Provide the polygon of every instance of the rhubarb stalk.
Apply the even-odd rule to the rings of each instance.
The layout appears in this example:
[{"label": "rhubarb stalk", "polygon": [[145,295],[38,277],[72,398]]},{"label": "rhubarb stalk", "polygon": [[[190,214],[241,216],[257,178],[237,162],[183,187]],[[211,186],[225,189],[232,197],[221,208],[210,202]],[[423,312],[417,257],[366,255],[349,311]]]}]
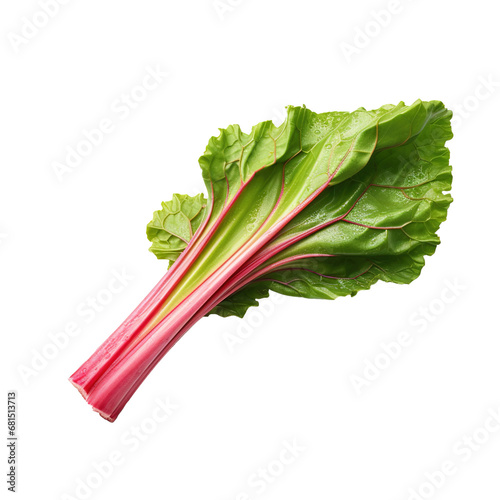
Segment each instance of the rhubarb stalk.
[{"label": "rhubarb stalk", "polygon": [[221,131],[220,136],[211,140],[200,162],[209,197],[177,195],[157,212],[148,227],[148,236],[153,243],[151,250],[160,258],[167,258],[174,263],[164,277],[128,318],[69,379],[88,402],[105,420],[114,421],[127,402],[156,364],[191,327],[207,314],[243,316],[246,310],[271,290],[292,296],[330,299],[354,294],[379,280],[408,283],[418,276],[424,263],[423,256],[432,254],[439,241],[436,232],[450,204],[451,175],[445,143],[451,136],[450,122],[451,114],[440,102],[417,102],[412,105],[385,106],[377,111],[358,110],[352,113],[313,113],[305,108],[289,107],[286,121],[279,128],[267,121],[256,126],[246,135],[236,125]]}]

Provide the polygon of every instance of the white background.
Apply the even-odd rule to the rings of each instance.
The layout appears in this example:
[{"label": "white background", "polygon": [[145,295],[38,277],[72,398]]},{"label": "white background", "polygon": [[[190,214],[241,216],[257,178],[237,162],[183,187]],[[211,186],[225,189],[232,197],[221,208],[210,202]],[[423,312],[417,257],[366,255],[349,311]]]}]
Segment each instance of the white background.
[{"label": "white background", "polygon": [[[499,124],[498,14],[492,2],[477,0],[471,6],[450,0],[356,1],[222,0],[217,10],[211,1],[69,1],[40,28],[25,27],[35,17],[43,25],[38,2],[22,0],[1,5],[0,289],[2,348],[2,402],[8,390],[18,390],[19,475],[18,499],[84,498],[79,481],[92,483],[88,498],[162,498],[219,500],[333,498],[382,500],[410,498],[410,489],[422,492],[420,498],[499,499],[500,431],[482,432],[490,412],[499,412],[498,259],[497,203]],[[454,169],[453,204],[440,232],[442,243],[416,282],[409,286],[376,285],[371,291],[333,302],[286,298],[280,304],[265,300],[267,319],[255,310],[253,322],[213,317],[201,321],[159,364],[113,425],[93,413],[66,379],[132,310],[166,271],[149,251],[144,229],[154,210],[175,192],[194,194],[203,189],[197,160],[217,128],[238,122],[244,130],[265,119],[281,122],[285,104],[306,105],[317,112],[372,107],[418,99],[440,99],[459,114],[450,146]],[[58,179],[53,163],[64,162],[68,147],[75,147],[105,117],[115,126],[79,165]],[[362,377],[367,362],[383,359],[381,346],[406,331],[414,341],[357,393],[352,375]],[[148,67],[170,72],[129,114],[115,103],[142,82]],[[85,304],[89,297],[106,297],[109,279],[122,270],[133,278],[92,319]],[[456,467],[440,489],[425,484],[427,475],[441,468],[446,460]],[[55,355],[50,336],[62,332],[70,322],[81,328]],[[177,407],[165,422],[155,424],[156,398],[169,398]],[[96,475],[93,463],[106,461],[113,452],[123,458],[106,479]],[[279,466],[284,440],[300,449],[292,463]],[[137,447],[130,437],[135,425],[148,431]],[[271,467],[270,482],[255,483],[255,473]],[[248,336],[230,352],[225,339],[243,334]],[[37,372],[23,379],[19,371],[36,360]],[[459,444],[466,434],[486,444]],[[6,447],[0,459],[6,465]]]}]

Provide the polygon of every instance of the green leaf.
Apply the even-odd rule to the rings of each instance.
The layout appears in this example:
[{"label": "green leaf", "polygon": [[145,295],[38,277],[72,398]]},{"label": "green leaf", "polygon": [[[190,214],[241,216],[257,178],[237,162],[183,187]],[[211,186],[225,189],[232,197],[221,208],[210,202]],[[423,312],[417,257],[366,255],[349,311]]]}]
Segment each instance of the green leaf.
[{"label": "green leaf", "polygon": [[174,194],[172,200],[167,202],[162,202],[162,209],[154,212],[153,218],[147,226],[147,237],[152,243],[150,251],[154,253],[158,259],[168,259],[171,263],[175,261],[185,248],[205,217],[205,211],[207,200],[203,194],[199,194],[193,197],[186,195]]},{"label": "green leaf", "polygon": [[[236,124],[222,130],[219,136],[211,139],[200,163],[209,194],[211,213],[205,232],[212,228],[213,233],[196,262],[184,278],[184,295],[198,286],[245,242],[263,238],[268,230],[291,218],[255,256],[263,255],[274,247],[296,238],[297,242],[274,254],[259,269],[255,280],[239,289],[218,304],[209,314],[243,316],[247,309],[258,304],[257,299],[267,297],[270,290],[283,294],[308,298],[333,299],[367,289],[378,280],[407,284],[420,275],[425,255],[431,255],[439,242],[437,231],[446,214],[450,203],[451,173],[448,150],[444,143],[452,137],[450,124],[451,114],[439,101],[417,102],[412,105],[388,105],[372,112],[361,108],[352,113],[340,112],[316,114],[303,107],[288,107],[286,121],[278,128],[269,121],[254,126],[249,134],[244,134]],[[175,225],[167,228],[153,243],[155,254],[173,260],[185,246],[189,238]],[[294,214],[300,204],[308,205]],[[322,257],[305,258],[313,253]],[[317,196],[325,182],[327,187]],[[183,238],[172,238],[172,232]],[[200,214],[198,226],[205,216]],[[265,266],[275,266],[266,272]]]}]

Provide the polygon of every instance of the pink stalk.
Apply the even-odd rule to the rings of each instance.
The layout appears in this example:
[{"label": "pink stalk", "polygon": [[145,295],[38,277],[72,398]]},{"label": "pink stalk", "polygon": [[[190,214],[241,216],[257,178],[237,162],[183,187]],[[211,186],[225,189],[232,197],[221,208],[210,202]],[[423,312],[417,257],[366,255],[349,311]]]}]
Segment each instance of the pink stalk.
[{"label": "pink stalk", "polygon": [[314,228],[271,250],[250,263],[251,259],[270,242],[275,239],[279,232],[299,213],[327,188],[350,152],[352,146],[326,182],[287,214],[273,223],[272,219],[282,199],[283,188],[273,209],[256,233],[217,269],[152,328],[150,322],[160,310],[171,293],[175,289],[216,231],[224,217],[255,174],[243,184],[205,233],[213,206],[204,222],[174,265],[166,275],[139,306],[115,332],[69,379],[100,415],[107,420],[114,421],[134,392],[158,362],[191,326],[224,299],[254,279],[289,261],[289,259],[258,269],[268,259],[287,246],[321,228]]},{"label": "pink stalk", "polygon": [[[164,318],[149,332],[144,331],[145,326],[167,297],[166,290],[172,290],[171,273],[167,274],[141,304],[117,330],[69,379],[100,415],[109,420],[113,421],[136,389],[156,364],[158,355],[163,356],[173,344],[172,341],[185,324],[223,287],[224,283],[243,266],[248,259],[274,238],[296,213],[290,213],[259,237],[253,237]],[[326,183],[302,203],[302,209],[327,187]],[[204,245],[208,241],[204,238],[200,241]],[[176,272],[174,280],[181,280]],[[201,250],[197,249],[193,253],[198,255]]]},{"label": "pink stalk", "polygon": [[[87,394],[87,400],[102,417],[113,422],[135,391],[160,360],[191,327],[219,303],[235,291],[254,279],[290,262],[310,257],[327,256],[329,255],[310,254],[292,257],[268,266],[237,285],[225,286],[215,295],[210,287],[201,287],[190,295],[174,309],[146,336],[109,367],[108,374],[97,382]],[[214,297],[207,301],[207,296]],[[206,288],[205,292],[200,288]],[[194,310],[198,311],[193,315]]]}]

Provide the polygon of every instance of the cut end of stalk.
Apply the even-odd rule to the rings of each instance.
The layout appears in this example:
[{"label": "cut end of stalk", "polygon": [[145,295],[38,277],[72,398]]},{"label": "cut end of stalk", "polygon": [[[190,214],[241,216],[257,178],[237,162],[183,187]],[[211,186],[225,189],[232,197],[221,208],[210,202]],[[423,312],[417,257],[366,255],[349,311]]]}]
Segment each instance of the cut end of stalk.
[{"label": "cut end of stalk", "polygon": [[113,422],[116,420],[116,416],[114,417],[106,414],[100,410],[92,406],[93,411],[94,411],[100,415],[103,419],[112,423]]},{"label": "cut end of stalk", "polygon": [[69,380],[71,384],[75,387],[85,400],[92,408],[95,412],[99,414],[102,418],[110,422],[114,422],[116,420],[116,416],[111,416],[95,407],[88,401],[88,393],[76,382],[71,377],[67,380]]},{"label": "cut end of stalk", "polygon": [[69,379],[68,379],[71,384],[77,389],[84,399],[87,399],[88,394],[87,393],[81,386],[70,377]]}]

